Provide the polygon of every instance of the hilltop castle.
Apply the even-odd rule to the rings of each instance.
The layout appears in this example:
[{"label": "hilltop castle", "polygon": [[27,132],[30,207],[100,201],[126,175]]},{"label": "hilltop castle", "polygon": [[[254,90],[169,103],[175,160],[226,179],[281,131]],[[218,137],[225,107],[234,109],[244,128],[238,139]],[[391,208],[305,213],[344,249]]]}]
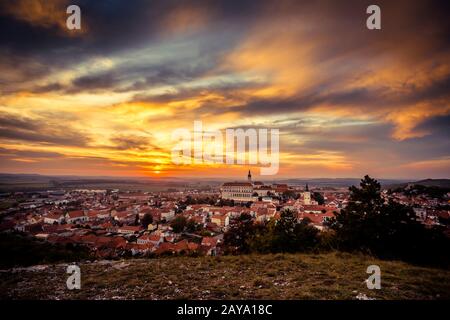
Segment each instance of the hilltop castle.
[{"label": "hilltop castle", "polygon": [[257,181],[253,182],[251,172],[249,169],[246,182],[234,182],[224,183],[221,188],[221,195],[222,199],[235,200],[233,201],[242,202],[257,201],[259,197],[277,196],[288,190],[288,186],[286,184],[282,184],[264,185],[264,183]]}]

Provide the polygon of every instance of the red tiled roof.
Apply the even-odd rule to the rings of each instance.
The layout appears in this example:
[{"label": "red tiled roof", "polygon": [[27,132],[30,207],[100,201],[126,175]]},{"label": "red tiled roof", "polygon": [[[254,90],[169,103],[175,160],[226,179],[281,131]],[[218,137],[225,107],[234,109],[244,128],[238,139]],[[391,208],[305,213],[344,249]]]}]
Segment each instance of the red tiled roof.
[{"label": "red tiled roof", "polygon": [[329,209],[331,209],[327,207],[322,205],[303,205],[304,210],[307,211],[320,211]]},{"label": "red tiled roof", "polygon": [[46,218],[58,220],[62,217],[60,216],[64,216],[62,214],[52,213],[48,214],[43,218]]},{"label": "red tiled roof", "polygon": [[217,245],[217,238],[211,237],[203,237],[202,240],[201,245],[204,246],[209,246],[213,247]]},{"label": "red tiled roof", "polygon": [[137,232],[143,229],[142,228],[141,226],[124,226],[122,227],[117,228],[120,230],[125,230],[130,231]]},{"label": "red tiled roof", "polygon": [[146,234],[141,236],[138,238],[138,239],[146,241],[148,240],[149,242],[151,239],[151,235]]},{"label": "red tiled roof", "polygon": [[88,211],[86,215],[89,217],[97,217],[97,216],[99,213],[99,211],[95,210],[91,210],[93,211]]},{"label": "red tiled roof", "polygon": [[173,243],[165,242],[163,244],[162,242],[156,250],[155,249],[155,254],[160,254],[166,252],[174,252],[174,250],[175,248]]},{"label": "red tiled roof", "polygon": [[229,183],[224,183],[223,186],[246,186],[251,187],[252,185],[251,183],[247,182],[227,182]]},{"label": "red tiled roof", "polygon": [[69,218],[75,218],[82,217],[84,216],[84,212],[80,210],[76,210],[78,211],[72,211],[68,212]]}]

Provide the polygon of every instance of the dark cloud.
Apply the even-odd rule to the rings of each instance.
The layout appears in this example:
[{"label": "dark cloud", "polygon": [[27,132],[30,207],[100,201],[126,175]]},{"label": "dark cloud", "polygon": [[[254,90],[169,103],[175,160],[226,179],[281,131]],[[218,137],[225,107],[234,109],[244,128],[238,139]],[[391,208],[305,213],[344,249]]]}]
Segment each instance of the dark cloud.
[{"label": "dark cloud", "polygon": [[5,157],[13,158],[14,157],[18,157],[30,159],[52,158],[58,158],[63,156],[62,154],[55,152],[41,151],[37,151],[21,150],[13,149],[1,148],[0,146],[0,154]]},{"label": "dark cloud", "polygon": [[[200,86],[191,88],[182,86],[182,85],[173,90],[171,90],[161,94],[153,94],[153,95],[142,93],[137,94],[130,100],[134,102],[146,102],[167,103],[184,100],[195,97],[200,99],[205,98],[210,95],[216,95],[221,99],[226,98],[224,99],[242,98],[241,90],[246,89],[253,89],[265,87],[265,83],[254,81],[237,80],[232,82],[219,81],[219,82],[213,84]],[[209,108],[209,105],[201,108],[199,111],[206,111],[205,109]],[[214,100],[208,103],[214,103]],[[220,109],[215,111],[220,112]]]},{"label": "dark cloud", "polygon": [[26,118],[11,116],[2,115],[1,117],[0,115],[0,127],[6,129],[15,129],[19,128],[23,130],[27,130],[31,131],[40,129],[38,123]]},{"label": "dark cloud", "polygon": [[368,110],[380,108],[397,108],[407,105],[412,105],[422,102],[428,102],[439,99],[450,97],[450,73],[442,79],[435,80],[421,88],[417,88],[414,86],[405,86],[402,91],[386,86],[359,87],[348,90],[344,89],[334,89],[328,84],[319,84],[312,88],[309,93],[293,96],[279,98],[275,97],[260,99],[254,99],[250,98],[245,104],[235,106],[228,109],[214,109],[209,103],[203,106],[200,110],[206,112],[215,112],[220,113],[230,111],[237,111],[247,116],[255,115],[289,113],[305,111],[321,105],[326,105],[338,108],[341,107],[353,107],[357,110]]},{"label": "dark cloud", "polygon": [[449,147],[450,145],[450,115],[448,115],[444,116],[434,117],[425,121],[418,126],[417,129],[435,133],[447,139],[448,141]]},{"label": "dark cloud", "polygon": [[413,86],[409,89],[411,93],[404,98],[405,102],[410,102],[414,103],[422,101],[426,101],[443,98],[450,99],[450,73],[446,75],[441,79],[432,80],[432,82],[423,88],[417,88]]},{"label": "dark cloud", "polygon": [[[153,1],[137,0],[132,2],[116,0],[101,1],[75,0],[69,3],[81,6],[83,21],[88,32],[75,37],[56,28],[32,24],[3,10],[0,14],[0,58],[21,71],[24,75],[15,83],[19,84],[26,79],[39,78],[48,73],[96,56],[109,56],[132,49],[137,49],[154,44],[161,40],[177,36],[166,33],[173,12],[179,10],[202,11],[207,17],[206,25],[198,31],[198,37],[190,33],[192,44],[198,48],[198,59],[193,67],[189,59],[183,61],[183,66],[173,67],[176,61],[166,61],[164,65],[138,66],[143,70],[123,69],[101,74],[87,75],[75,80],[72,87],[65,89],[71,92],[99,90],[119,86],[118,90],[143,90],[151,86],[180,83],[201,76],[217,64],[216,56],[233,49],[241,37],[246,35],[258,23],[263,26],[277,20],[283,21],[294,30],[301,20],[305,23],[311,40],[320,39],[321,48],[317,52],[317,63],[357,53],[359,57],[344,64],[351,68],[369,58],[387,52],[400,52],[404,58],[418,54],[432,56],[449,50],[450,26],[445,8],[450,7],[447,1],[379,1],[383,14],[383,31],[371,32],[364,27],[366,15],[365,10],[367,3],[360,1],[335,2],[329,1],[242,1],[238,3],[231,1]],[[61,91],[61,84],[56,83],[34,88],[33,92]],[[3,9],[13,6],[16,1],[6,0],[2,2]],[[65,11],[64,1],[60,1],[59,10]],[[14,87],[1,89],[5,93],[10,92]],[[2,79],[0,74],[0,83],[12,80]]]},{"label": "dark cloud", "polygon": [[30,90],[31,92],[36,93],[45,93],[59,91],[63,90],[64,86],[62,84],[58,83],[53,83],[46,85],[42,86],[38,86],[35,88]]},{"label": "dark cloud", "polygon": [[[131,3],[127,1],[111,0],[100,1],[78,0],[70,1],[70,4],[80,5],[82,15],[82,26],[86,27],[86,32],[76,36],[71,35],[70,31],[64,32],[52,25],[48,26],[38,25],[31,23],[19,16],[12,15],[8,9],[18,3],[14,0],[6,0],[1,3],[0,18],[0,58],[12,65],[17,56],[24,62],[19,67],[28,70],[32,63],[38,61],[40,66],[48,73],[50,68],[56,70],[64,68],[94,56],[107,56],[153,44],[168,36],[165,33],[172,14],[175,10],[185,9],[194,10],[203,10],[213,22],[208,31],[215,32],[216,44],[212,43],[204,44],[209,47],[199,48],[199,52],[208,52],[216,46],[221,47],[221,42],[225,46],[230,44],[231,38],[226,36],[232,33],[236,38],[240,35],[236,31],[251,21],[251,17],[258,11],[259,6],[253,1],[244,1],[238,5],[223,1],[156,1],[136,0]],[[47,3],[57,3],[57,9],[65,13],[66,6],[64,1],[49,0]],[[144,78],[150,83],[158,82],[150,75],[146,77],[144,73]],[[49,91],[60,88],[48,87]],[[41,72],[32,75],[37,78]],[[233,22],[240,21],[241,26]],[[47,2],[43,2],[43,10]],[[167,78],[172,76],[163,74]],[[159,72],[164,73],[164,69]]]},{"label": "dark cloud", "polygon": [[50,124],[46,121],[8,115],[5,115],[0,118],[0,139],[7,140],[14,140],[31,142],[45,144],[51,144],[73,146],[86,146],[90,140],[88,137],[84,136],[79,132],[74,131],[66,126],[66,125]]},{"label": "dark cloud", "polygon": [[123,135],[121,136],[117,136],[110,139],[110,140],[114,145],[115,148],[119,150],[146,150],[149,148],[150,144],[150,138],[148,137],[144,137],[129,135],[125,136]]},{"label": "dark cloud", "polygon": [[[174,85],[195,79],[203,75],[213,67],[213,56],[208,57],[202,61],[192,61],[189,65],[180,61],[171,61],[164,64],[140,64],[131,67],[126,65],[120,66],[107,71],[96,74],[83,76],[75,79],[69,87],[65,91],[69,93],[73,93],[87,91],[97,91],[106,90],[120,92],[144,90],[164,85]],[[210,63],[206,63],[209,59]]]},{"label": "dark cloud", "polygon": [[[116,92],[139,91],[131,101],[166,103],[194,98],[202,104],[195,110],[177,110],[177,118],[236,112],[246,117],[270,115],[270,121],[277,115],[291,116],[290,123],[274,122],[272,127],[278,127],[287,139],[282,141],[282,150],[293,154],[312,153],[323,150],[346,154],[349,159],[376,159],[381,164],[391,165],[405,160],[418,161],[447,156],[450,145],[448,116],[431,118],[416,126],[416,130],[427,132],[425,136],[398,141],[391,138],[395,124],[377,123],[369,124],[341,123],[333,118],[333,123],[316,126],[307,119],[292,119],[294,113],[325,105],[330,108],[354,110],[356,115],[382,110],[371,118],[379,120],[391,110],[400,111],[415,105],[448,107],[450,80],[448,57],[450,53],[449,1],[378,0],[377,4],[382,8],[382,31],[369,31],[365,27],[367,1],[295,1],[163,0],[159,1],[75,0],[69,2],[81,6],[84,32],[75,35],[61,28],[60,22],[38,23],[12,13],[8,8],[17,4],[18,0],[3,0],[0,4],[0,92],[2,96],[19,92],[75,94],[85,92]],[[227,59],[261,35],[261,49],[280,39],[290,39],[279,50],[280,56],[273,52],[269,60],[283,59],[283,50],[299,50],[299,60],[303,48],[313,47],[311,66],[317,76],[304,88],[287,96],[282,94],[263,99],[252,95],[252,89],[276,82],[276,75],[265,83],[241,80],[242,70]],[[81,120],[70,114],[50,111],[36,119],[7,115],[0,115],[0,139],[43,144],[89,147],[91,139],[71,128],[72,123]],[[148,138],[119,134],[111,138],[112,146],[97,146],[121,151],[134,150],[158,150]],[[78,73],[77,65],[84,62],[89,66],[98,58],[110,58],[116,62],[107,71],[89,70]],[[381,75],[410,70],[411,79],[402,78],[386,83],[376,77],[381,69]],[[50,76],[62,71],[74,71],[77,77],[67,85],[56,81]],[[13,157],[59,159],[57,154],[31,154],[15,151],[8,153]],[[218,103],[224,100],[245,102],[227,107],[218,107]],[[164,94],[154,95],[151,90],[163,86],[171,87]],[[232,79],[228,82],[201,81],[215,76]],[[65,1],[50,0],[46,3],[60,3],[59,10],[65,10]],[[372,74],[376,79],[357,86],[358,79],[367,80]],[[172,116],[168,115],[149,121],[170,121]],[[65,159],[79,164],[91,161],[83,159]],[[100,158],[92,161],[101,166],[108,161]],[[295,141],[295,137],[302,138],[302,143]],[[147,55],[157,58],[146,59]]]}]

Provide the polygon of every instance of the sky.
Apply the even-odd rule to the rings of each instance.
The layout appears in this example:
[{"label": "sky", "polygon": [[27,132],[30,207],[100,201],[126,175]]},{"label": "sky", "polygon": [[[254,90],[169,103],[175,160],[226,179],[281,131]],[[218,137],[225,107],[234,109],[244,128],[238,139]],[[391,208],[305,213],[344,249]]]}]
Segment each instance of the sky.
[{"label": "sky", "polygon": [[[178,177],[245,177],[249,168],[258,176],[258,166],[213,164],[175,165],[171,157],[173,131],[181,127],[192,131],[194,121],[201,121],[207,130],[223,130],[227,128],[259,128],[278,129],[280,133],[280,169],[271,179],[301,177],[360,177],[367,174],[380,178],[450,178],[450,25],[448,1],[375,1],[381,8],[381,30],[368,30],[366,8],[372,1],[177,1],[1,0],[0,5],[0,173],[34,173],[52,175]],[[81,7],[81,30],[68,30],[66,9],[71,3]]]}]

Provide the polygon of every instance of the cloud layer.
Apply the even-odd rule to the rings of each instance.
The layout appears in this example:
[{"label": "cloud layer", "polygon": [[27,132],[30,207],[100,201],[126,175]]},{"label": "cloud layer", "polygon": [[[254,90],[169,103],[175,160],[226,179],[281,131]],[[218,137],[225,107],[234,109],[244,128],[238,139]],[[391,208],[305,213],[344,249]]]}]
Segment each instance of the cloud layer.
[{"label": "cloud layer", "polygon": [[79,173],[106,175],[160,175],[187,176],[240,174],[242,167],[175,166],[171,162],[171,132],[178,128],[192,128],[193,120],[201,120],[208,128],[221,130],[231,127],[277,128],[281,133],[281,164],[279,177],[345,177],[366,174],[395,178],[450,177],[449,130],[450,102],[450,22],[447,16],[449,1],[378,1],[382,11],[382,30],[370,31],[365,26],[367,4],[363,1],[252,1],[132,1],[69,1],[80,6],[82,13],[82,31],[73,33],[65,28],[67,0],[38,1],[6,0],[0,3],[0,147],[3,151],[0,170],[4,172]]}]

